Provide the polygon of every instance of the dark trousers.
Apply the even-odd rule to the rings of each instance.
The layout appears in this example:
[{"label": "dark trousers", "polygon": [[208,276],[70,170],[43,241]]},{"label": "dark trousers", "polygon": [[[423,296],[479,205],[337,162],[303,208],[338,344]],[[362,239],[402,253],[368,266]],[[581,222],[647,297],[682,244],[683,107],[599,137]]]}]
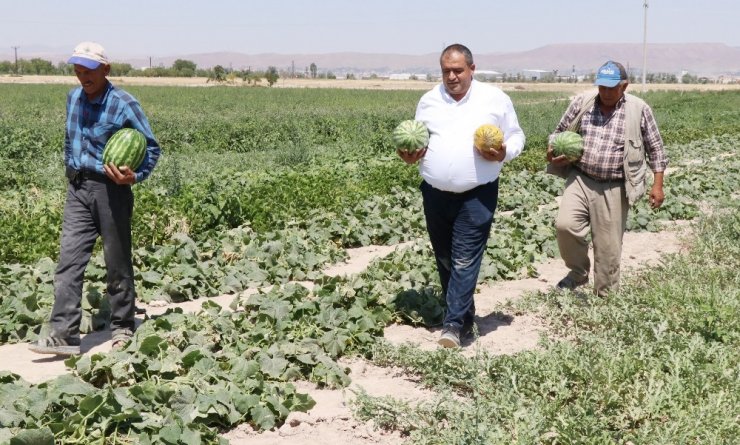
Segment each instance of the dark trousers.
[{"label": "dark trousers", "polygon": [[131,187],[118,185],[101,176],[94,178],[71,181],[68,187],[63,217],[60,255],[54,282],[55,301],[50,319],[51,335],[61,337],[80,337],[81,305],[84,271],[89,261],[98,236],[102,237],[107,276],[107,291],[111,309],[111,331],[135,328],[134,308],[135,300],[131,245],[131,222],[134,201]]},{"label": "dark trousers", "polygon": [[427,228],[435,255],[442,288],[446,298],[447,308],[443,326],[461,329],[465,325],[472,323],[475,312],[473,295],[475,290],[482,259],[490,232],[497,203],[498,193],[498,180],[463,193],[446,192],[434,188],[424,181],[421,186]]}]

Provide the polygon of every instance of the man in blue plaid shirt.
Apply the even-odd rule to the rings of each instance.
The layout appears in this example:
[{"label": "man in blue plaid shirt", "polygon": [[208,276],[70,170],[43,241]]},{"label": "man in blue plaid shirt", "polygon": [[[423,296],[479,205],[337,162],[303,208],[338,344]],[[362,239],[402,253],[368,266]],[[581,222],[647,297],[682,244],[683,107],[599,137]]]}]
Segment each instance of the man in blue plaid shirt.
[{"label": "man in blue plaid shirt", "polygon": [[[74,71],[81,85],[68,93],[64,156],[68,185],[62,225],[61,249],[54,282],[55,301],[50,318],[50,333],[30,346],[30,350],[41,354],[74,355],[80,353],[81,302],[84,272],[89,261],[98,235],[102,238],[107,274],[107,291],[111,307],[111,326],[114,350],[124,346],[135,330],[135,295],[132,259],[131,224],[134,201],[131,185],[146,179],[155,167],[161,151],[138,101],[128,93],[112,85],[107,78],[110,72],[110,64],[102,46],[93,42],[81,42],[67,63],[74,65]],[[146,156],[136,171],[126,166],[105,165],[102,161],[104,147],[113,134],[123,128],[132,128],[141,132],[147,140]]]}]

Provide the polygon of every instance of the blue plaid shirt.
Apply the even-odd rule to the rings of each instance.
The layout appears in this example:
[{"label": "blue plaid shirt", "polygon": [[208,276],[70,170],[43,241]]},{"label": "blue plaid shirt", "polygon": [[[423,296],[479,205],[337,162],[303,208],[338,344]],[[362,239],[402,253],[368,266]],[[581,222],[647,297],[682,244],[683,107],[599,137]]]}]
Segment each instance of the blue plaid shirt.
[{"label": "blue plaid shirt", "polygon": [[91,102],[84,93],[82,87],[78,87],[69,92],[66,105],[67,115],[64,148],[65,164],[75,170],[93,171],[105,175],[102,160],[103,150],[109,138],[121,128],[134,128],[143,133],[147,141],[147,150],[144,160],[136,172],[136,182],[141,182],[149,176],[156,164],[161,152],[160,146],[155,139],[147,119],[138,101],[128,93],[115,87],[109,82],[104,92]]}]

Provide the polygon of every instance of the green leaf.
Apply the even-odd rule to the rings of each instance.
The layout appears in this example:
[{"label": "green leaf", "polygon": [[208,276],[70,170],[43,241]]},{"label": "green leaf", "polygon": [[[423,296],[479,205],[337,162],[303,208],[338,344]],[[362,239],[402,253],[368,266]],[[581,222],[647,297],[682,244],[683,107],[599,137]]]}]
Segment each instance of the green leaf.
[{"label": "green leaf", "polygon": [[273,412],[267,408],[261,405],[257,405],[250,410],[250,414],[255,424],[262,430],[269,430],[275,426],[275,416]]},{"label": "green leaf", "polygon": [[96,410],[102,403],[104,399],[103,395],[99,394],[94,394],[96,395],[91,395],[84,398],[80,401],[78,407],[79,411],[83,416],[87,416]]},{"label": "green leaf", "polygon": [[162,351],[167,350],[167,341],[161,337],[157,335],[150,335],[142,340],[139,347],[139,351],[144,354],[149,356],[158,355]]},{"label": "green leaf", "polygon": [[45,428],[41,429],[30,429],[22,430],[14,437],[9,441],[10,445],[54,445],[54,436],[52,432],[49,428]]},{"label": "green leaf", "polygon": [[275,379],[279,379],[282,375],[289,363],[285,358],[281,357],[270,357],[265,354],[261,357],[260,362],[260,366],[263,373]]}]

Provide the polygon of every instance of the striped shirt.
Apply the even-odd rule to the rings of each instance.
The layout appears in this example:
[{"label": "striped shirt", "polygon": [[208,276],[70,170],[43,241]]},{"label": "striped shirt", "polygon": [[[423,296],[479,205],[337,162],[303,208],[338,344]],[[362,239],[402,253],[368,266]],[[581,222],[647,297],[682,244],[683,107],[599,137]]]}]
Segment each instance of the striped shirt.
[{"label": "striped shirt", "polygon": [[[584,154],[574,165],[585,174],[599,180],[605,180],[624,179],[625,114],[625,97],[619,100],[614,110],[610,115],[606,116],[600,111],[598,95],[592,109],[584,113],[581,122],[580,132],[584,140]],[[658,127],[651,109],[647,105],[643,110],[640,123],[640,127],[648,163],[653,172],[663,172],[666,168],[668,161]],[[555,134],[565,131],[579,112],[581,104],[580,100],[573,100],[556,128]]]},{"label": "striped shirt", "polygon": [[84,93],[82,87],[78,87],[69,92],[66,105],[67,115],[64,148],[64,159],[67,166],[78,171],[90,171],[104,174],[102,156],[105,145],[110,137],[121,128],[134,128],[143,133],[147,142],[146,155],[141,165],[136,171],[136,182],[141,182],[149,176],[156,164],[161,152],[159,144],[155,139],[147,119],[138,101],[128,93],[108,83],[104,92],[91,102]]}]

